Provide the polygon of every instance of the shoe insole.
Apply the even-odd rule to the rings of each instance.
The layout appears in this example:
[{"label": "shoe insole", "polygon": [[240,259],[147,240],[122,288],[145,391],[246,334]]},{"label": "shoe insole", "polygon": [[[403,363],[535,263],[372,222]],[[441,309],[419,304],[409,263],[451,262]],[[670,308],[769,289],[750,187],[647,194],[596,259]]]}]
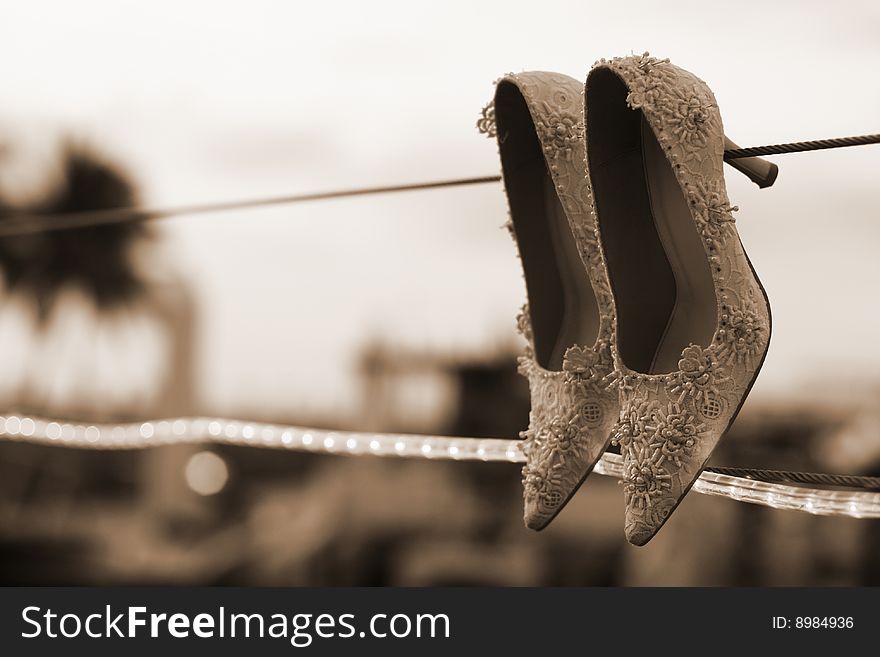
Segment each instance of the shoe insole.
[{"label": "shoe insole", "polygon": [[708,345],[706,337],[713,334],[716,321],[716,300],[713,281],[702,239],[696,229],[685,197],[663,150],[646,120],[642,117],[641,125],[644,174],[647,184],[651,210],[657,232],[675,280],[676,297],[663,334],[656,348],[650,371],[663,373],[677,370],[681,352],[691,341]]},{"label": "shoe insole", "polygon": [[549,370],[561,370],[564,352],[574,344],[592,347],[598,335],[599,323],[598,306],[587,271],[581,259],[566,215],[548,170],[542,146],[537,136],[531,114],[520,92],[514,84],[502,83],[497,91],[495,101],[497,125],[501,140],[500,150],[505,183],[515,235],[522,261],[529,305],[536,359],[539,365]]},{"label": "shoe insole", "polygon": [[574,344],[591,347],[594,343],[598,334],[599,326],[598,307],[593,290],[575,241],[565,212],[550,176],[545,175],[544,197],[545,201],[545,216],[553,245],[554,259],[559,270],[563,296],[563,302],[559,327],[554,346],[550,354],[549,369],[561,369],[565,351]]}]

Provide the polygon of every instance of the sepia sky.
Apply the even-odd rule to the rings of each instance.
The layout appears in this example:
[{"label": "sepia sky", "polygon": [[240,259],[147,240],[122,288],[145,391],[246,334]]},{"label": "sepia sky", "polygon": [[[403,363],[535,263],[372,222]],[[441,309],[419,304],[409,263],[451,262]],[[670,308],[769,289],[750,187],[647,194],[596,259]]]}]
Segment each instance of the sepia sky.
[{"label": "sepia sky", "polygon": [[[48,135],[71,134],[89,140],[132,168],[150,205],[183,204],[498,173],[496,145],[475,132],[474,123],[498,76],[509,71],[551,69],[582,79],[596,58],[648,51],[693,71],[708,82],[718,98],[728,135],[742,146],[880,132],[880,7],[874,2],[745,2],[717,4],[705,2],[370,2],[170,2],[1,0],[0,13],[0,134],[44,145]],[[398,345],[447,353],[478,352],[513,339],[514,316],[525,295],[513,246],[502,229],[507,210],[500,185],[488,185],[167,220],[161,225],[173,265],[190,281],[199,302],[199,386],[205,409],[228,414],[255,410],[286,415],[300,408],[351,414],[357,391],[354,357],[366,341],[381,338]],[[852,386],[878,378],[880,321],[874,288],[880,276],[877,182],[880,146],[776,157],[781,172],[775,187],[761,191],[729,168],[728,185],[742,239],[772,301],[774,328],[771,351],[753,397],[811,395],[829,378]]]}]

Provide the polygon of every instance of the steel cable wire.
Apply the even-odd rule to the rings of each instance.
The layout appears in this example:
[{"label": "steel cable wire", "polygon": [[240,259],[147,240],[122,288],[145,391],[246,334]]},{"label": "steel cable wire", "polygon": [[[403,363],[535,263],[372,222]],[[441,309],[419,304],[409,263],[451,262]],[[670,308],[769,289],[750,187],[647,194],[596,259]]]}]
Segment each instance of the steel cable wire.
[{"label": "steel cable wire", "polygon": [[[127,222],[155,220],[177,216],[213,213],[369,195],[425,190],[499,182],[501,177],[496,175],[425,182],[328,191],[284,196],[155,208],[115,208],[71,213],[26,215],[10,215],[0,222],[0,238],[34,233],[82,228]],[[725,150],[724,158],[728,160],[787,153],[880,143],[880,134],[869,135]]]}]

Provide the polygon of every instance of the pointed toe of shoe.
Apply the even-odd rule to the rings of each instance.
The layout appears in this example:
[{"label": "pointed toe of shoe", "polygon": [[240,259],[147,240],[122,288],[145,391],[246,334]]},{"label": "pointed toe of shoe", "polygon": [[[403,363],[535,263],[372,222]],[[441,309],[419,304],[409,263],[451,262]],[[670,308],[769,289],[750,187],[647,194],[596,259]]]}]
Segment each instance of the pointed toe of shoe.
[{"label": "pointed toe of shoe", "polygon": [[657,532],[643,528],[633,528],[627,527],[625,533],[626,540],[631,544],[638,547],[645,546],[655,534]]},{"label": "pointed toe of shoe", "polygon": [[632,521],[629,517],[629,513],[627,513],[627,517],[625,525],[625,538],[631,544],[640,547],[646,545],[656,534],[660,526],[651,527],[641,522]]},{"label": "pointed toe of shoe", "polygon": [[627,541],[633,545],[641,547],[647,544],[658,532],[664,524],[679,501],[676,496],[669,496],[652,503],[650,507],[627,507],[625,517],[625,536]]},{"label": "pointed toe of shoe", "polygon": [[524,504],[524,512],[523,516],[524,524],[529,530],[539,531],[545,528],[552,519],[553,515],[548,513],[542,509],[540,504],[534,501],[526,501]]},{"label": "pointed toe of shoe", "polygon": [[524,525],[529,529],[536,531],[542,530],[555,518],[565,505],[566,497],[561,490],[553,488],[543,495],[537,495],[525,493],[523,497],[523,517]]},{"label": "pointed toe of shoe", "polygon": [[591,472],[604,451],[610,437],[603,439],[592,433],[584,433],[577,447],[571,447],[562,453],[551,450],[543,454],[544,459],[537,456],[542,453],[533,451],[529,452],[529,464],[524,471],[523,490],[524,523],[527,528],[538,531],[546,527],[562,510],[576,493]]}]

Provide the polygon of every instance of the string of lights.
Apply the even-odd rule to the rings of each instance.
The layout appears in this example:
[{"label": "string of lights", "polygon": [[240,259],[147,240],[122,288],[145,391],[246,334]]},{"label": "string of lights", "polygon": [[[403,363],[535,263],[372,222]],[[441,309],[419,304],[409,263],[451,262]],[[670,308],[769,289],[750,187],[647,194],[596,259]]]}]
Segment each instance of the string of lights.
[{"label": "string of lights", "polygon": [[[342,431],[203,417],[185,417],[115,425],[95,424],[80,424],[16,415],[0,416],[0,439],[74,448],[132,450],[175,444],[221,444],[257,447],[336,455],[418,458],[444,460],[522,463],[525,459],[516,440]],[[692,490],[698,493],[781,509],[800,511],[817,515],[835,515],[859,518],[880,518],[880,493],[800,487],[705,471],[696,482]],[[595,473],[618,478],[623,478],[623,464],[620,456],[606,452],[595,468]]]}]

